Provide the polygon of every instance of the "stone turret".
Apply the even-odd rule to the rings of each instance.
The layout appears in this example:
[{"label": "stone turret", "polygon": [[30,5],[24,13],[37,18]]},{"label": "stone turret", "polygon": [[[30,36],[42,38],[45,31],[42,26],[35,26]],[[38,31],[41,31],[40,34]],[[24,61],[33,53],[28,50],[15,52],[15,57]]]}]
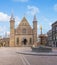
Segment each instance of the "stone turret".
[{"label": "stone turret", "polygon": [[37,22],[36,15],[34,15],[33,24],[33,32],[34,36],[33,34],[34,41],[34,45],[37,45]]},{"label": "stone turret", "polygon": [[15,20],[13,14],[12,12],[10,20],[10,45],[9,43],[10,47],[14,47],[15,45],[15,29],[14,28],[15,24]]}]

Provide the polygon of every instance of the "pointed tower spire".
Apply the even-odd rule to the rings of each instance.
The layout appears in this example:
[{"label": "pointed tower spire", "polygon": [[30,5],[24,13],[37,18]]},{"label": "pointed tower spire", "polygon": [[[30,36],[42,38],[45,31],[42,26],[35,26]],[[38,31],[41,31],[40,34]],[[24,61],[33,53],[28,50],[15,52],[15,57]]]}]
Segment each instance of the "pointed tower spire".
[{"label": "pointed tower spire", "polygon": [[14,20],[13,9],[12,11],[10,20]]},{"label": "pointed tower spire", "polygon": [[15,20],[13,14],[13,12],[12,12],[10,20],[10,42],[9,46],[13,47],[15,44]]},{"label": "pointed tower spire", "polygon": [[35,14],[34,17],[33,21],[37,21],[36,16]]}]

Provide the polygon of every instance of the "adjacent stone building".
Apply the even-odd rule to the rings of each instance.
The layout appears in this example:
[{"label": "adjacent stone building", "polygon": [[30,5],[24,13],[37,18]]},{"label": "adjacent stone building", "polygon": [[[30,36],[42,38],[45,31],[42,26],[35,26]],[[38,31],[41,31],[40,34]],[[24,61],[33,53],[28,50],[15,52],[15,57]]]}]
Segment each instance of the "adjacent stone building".
[{"label": "adjacent stone building", "polygon": [[16,29],[15,28],[15,20],[13,16],[13,15],[12,13],[10,20],[10,41],[9,45],[10,47],[19,46],[30,46],[34,44],[36,45],[37,41],[37,20],[35,15],[33,20],[32,24],[33,22],[33,30],[32,28],[28,22],[25,16],[23,18],[20,23],[20,25],[19,23]]},{"label": "adjacent stone building", "polygon": [[52,38],[53,46],[56,47],[57,47],[57,21],[53,23],[52,26]]},{"label": "adjacent stone building", "polygon": [[10,39],[5,37],[6,38],[0,38],[0,46],[5,47],[9,47],[9,45]]},{"label": "adjacent stone building", "polygon": [[47,42],[48,40],[47,44],[48,46],[52,46],[52,30],[49,30],[47,33],[48,37]]},{"label": "adjacent stone building", "polygon": [[57,47],[57,21],[55,21],[52,25],[52,29],[48,31],[47,36],[48,34],[48,42],[49,46],[56,47]]}]

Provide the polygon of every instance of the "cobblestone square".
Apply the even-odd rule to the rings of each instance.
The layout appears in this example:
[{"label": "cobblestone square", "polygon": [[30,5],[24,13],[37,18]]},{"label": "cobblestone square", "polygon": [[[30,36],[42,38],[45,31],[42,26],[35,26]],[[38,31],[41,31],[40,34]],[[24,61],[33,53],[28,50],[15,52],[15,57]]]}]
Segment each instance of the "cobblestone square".
[{"label": "cobblestone square", "polygon": [[28,51],[30,51],[32,49],[25,47],[1,47],[0,50],[0,65],[57,65],[57,56],[43,56],[29,55],[25,55],[16,53],[16,52],[21,51],[25,51],[23,50]]}]

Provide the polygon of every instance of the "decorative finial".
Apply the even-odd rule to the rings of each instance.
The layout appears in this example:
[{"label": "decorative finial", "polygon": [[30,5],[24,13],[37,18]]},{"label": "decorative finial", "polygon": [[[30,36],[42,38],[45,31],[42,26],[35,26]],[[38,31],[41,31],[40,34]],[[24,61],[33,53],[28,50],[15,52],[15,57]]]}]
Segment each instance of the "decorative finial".
[{"label": "decorative finial", "polygon": [[42,33],[42,25],[40,25],[41,35]]},{"label": "decorative finial", "polygon": [[42,25],[40,25],[40,30],[42,30]]},{"label": "decorative finial", "polygon": [[34,20],[32,21],[37,21],[36,16],[35,14],[34,16]]},{"label": "decorative finial", "polygon": [[14,20],[13,10],[12,9],[11,18],[9,19]]}]

